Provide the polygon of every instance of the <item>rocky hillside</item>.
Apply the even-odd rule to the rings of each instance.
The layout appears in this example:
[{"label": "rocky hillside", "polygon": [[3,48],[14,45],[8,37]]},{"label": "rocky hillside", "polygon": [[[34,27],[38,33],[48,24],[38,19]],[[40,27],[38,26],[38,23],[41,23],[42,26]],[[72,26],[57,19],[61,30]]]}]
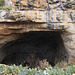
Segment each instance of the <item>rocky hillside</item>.
[{"label": "rocky hillside", "polygon": [[[67,50],[69,54],[70,61],[71,63],[71,60],[75,63],[73,59],[75,59],[75,1],[73,0],[68,0],[70,1],[66,0],[5,0],[5,6],[1,6],[0,11],[0,44],[1,48],[7,43],[11,41],[19,39],[19,38],[23,36],[20,35],[26,32],[33,31],[56,31],[60,32],[60,34],[62,38],[64,45]],[[0,62],[2,61],[5,56],[4,57],[4,53],[0,52],[0,54],[2,58],[0,58]],[[2,2],[2,1],[0,2],[1,4]],[[2,51],[1,49],[0,51]]]}]

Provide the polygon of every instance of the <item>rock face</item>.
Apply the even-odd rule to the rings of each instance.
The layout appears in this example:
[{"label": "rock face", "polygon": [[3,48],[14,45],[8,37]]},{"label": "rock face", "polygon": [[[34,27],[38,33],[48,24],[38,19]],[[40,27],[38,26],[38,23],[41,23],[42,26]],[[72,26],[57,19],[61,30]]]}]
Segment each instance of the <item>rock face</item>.
[{"label": "rock face", "polygon": [[65,47],[68,52],[69,56],[68,61],[70,63],[74,63],[75,65],[74,59],[75,61],[75,25],[74,27],[75,23],[75,2],[74,0],[70,0],[69,2],[66,0],[48,0],[50,1],[44,0],[5,0],[5,6],[8,6],[9,8],[9,4],[12,8],[13,9],[8,11],[6,10],[0,10],[0,44],[1,50],[0,55],[1,59],[0,57],[0,63],[3,60],[6,55],[4,57],[4,54],[6,54],[3,50],[2,52],[2,47],[7,43],[11,41],[13,41],[19,39],[23,33],[31,31],[58,31],[58,34],[60,31],[62,39]]}]

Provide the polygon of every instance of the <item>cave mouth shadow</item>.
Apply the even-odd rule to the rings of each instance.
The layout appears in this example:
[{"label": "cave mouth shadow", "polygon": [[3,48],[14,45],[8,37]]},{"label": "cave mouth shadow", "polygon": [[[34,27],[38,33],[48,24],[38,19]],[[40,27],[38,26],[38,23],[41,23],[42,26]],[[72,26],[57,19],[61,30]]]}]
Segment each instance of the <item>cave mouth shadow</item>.
[{"label": "cave mouth shadow", "polygon": [[45,59],[47,59],[47,61],[48,61],[50,65],[54,66],[58,63],[62,61],[64,61],[68,62],[68,53],[64,45],[63,41],[61,37],[61,33],[59,32],[50,31],[44,32],[46,31],[41,32],[37,32],[38,31],[34,32],[31,32],[25,33],[21,35],[22,37],[14,41],[9,42],[3,46],[3,49],[6,54],[6,56],[2,61],[1,63],[4,64],[8,65],[13,64],[20,65],[18,64],[23,64],[23,66],[29,65],[27,66],[34,67],[39,66],[39,61],[41,61]]}]

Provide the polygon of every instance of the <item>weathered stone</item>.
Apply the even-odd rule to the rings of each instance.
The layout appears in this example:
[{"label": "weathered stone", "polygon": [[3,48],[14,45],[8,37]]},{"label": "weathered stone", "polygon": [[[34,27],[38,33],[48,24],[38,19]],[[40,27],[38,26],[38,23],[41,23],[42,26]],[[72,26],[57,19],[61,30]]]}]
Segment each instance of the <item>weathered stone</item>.
[{"label": "weathered stone", "polygon": [[[72,1],[68,2],[68,4],[66,0],[61,0],[61,3],[59,0],[55,0],[47,2],[46,0],[15,0],[17,1],[13,0],[9,0],[9,3],[8,0],[5,0],[5,5],[7,6],[11,5],[12,6],[12,10],[8,11],[2,10],[0,10],[0,44],[2,49],[2,46],[8,42],[16,40],[20,38],[23,33],[31,31],[57,31],[61,33],[61,36],[63,40],[64,45],[67,50],[69,54],[69,60],[67,60],[71,63],[74,63],[75,65],[75,61],[73,61],[75,58],[75,11],[74,9],[75,5],[75,1],[71,0]],[[0,57],[3,57],[1,58],[0,58],[0,62],[2,61],[5,56],[3,55],[6,53],[2,52],[1,51],[3,50],[0,50]],[[60,45],[60,49],[62,49],[61,43]]]}]

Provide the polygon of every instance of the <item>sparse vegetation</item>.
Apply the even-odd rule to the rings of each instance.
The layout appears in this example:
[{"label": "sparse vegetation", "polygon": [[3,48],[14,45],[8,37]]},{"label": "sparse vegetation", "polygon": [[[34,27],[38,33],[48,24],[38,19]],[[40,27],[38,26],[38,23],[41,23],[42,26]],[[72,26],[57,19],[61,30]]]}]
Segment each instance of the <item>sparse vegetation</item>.
[{"label": "sparse vegetation", "polygon": [[11,6],[1,6],[0,9],[7,10],[11,10],[12,9]]},{"label": "sparse vegetation", "polygon": [[8,6],[3,6],[5,5],[5,1],[4,0],[0,0],[0,9],[5,10],[11,10],[12,9],[10,5]]},{"label": "sparse vegetation", "polygon": [[0,6],[3,6],[4,4],[4,0],[0,0]]},{"label": "sparse vegetation", "polygon": [[71,75],[75,73],[75,65],[71,64],[70,66],[69,64],[67,69],[62,69],[61,67],[61,69],[56,66],[57,67],[49,67],[44,70],[39,69],[35,68],[31,68],[33,69],[26,67],[21,66],[23,65],[18,66],[14,65],[11,66],[5,65],[0,64],[0,75]]}]

